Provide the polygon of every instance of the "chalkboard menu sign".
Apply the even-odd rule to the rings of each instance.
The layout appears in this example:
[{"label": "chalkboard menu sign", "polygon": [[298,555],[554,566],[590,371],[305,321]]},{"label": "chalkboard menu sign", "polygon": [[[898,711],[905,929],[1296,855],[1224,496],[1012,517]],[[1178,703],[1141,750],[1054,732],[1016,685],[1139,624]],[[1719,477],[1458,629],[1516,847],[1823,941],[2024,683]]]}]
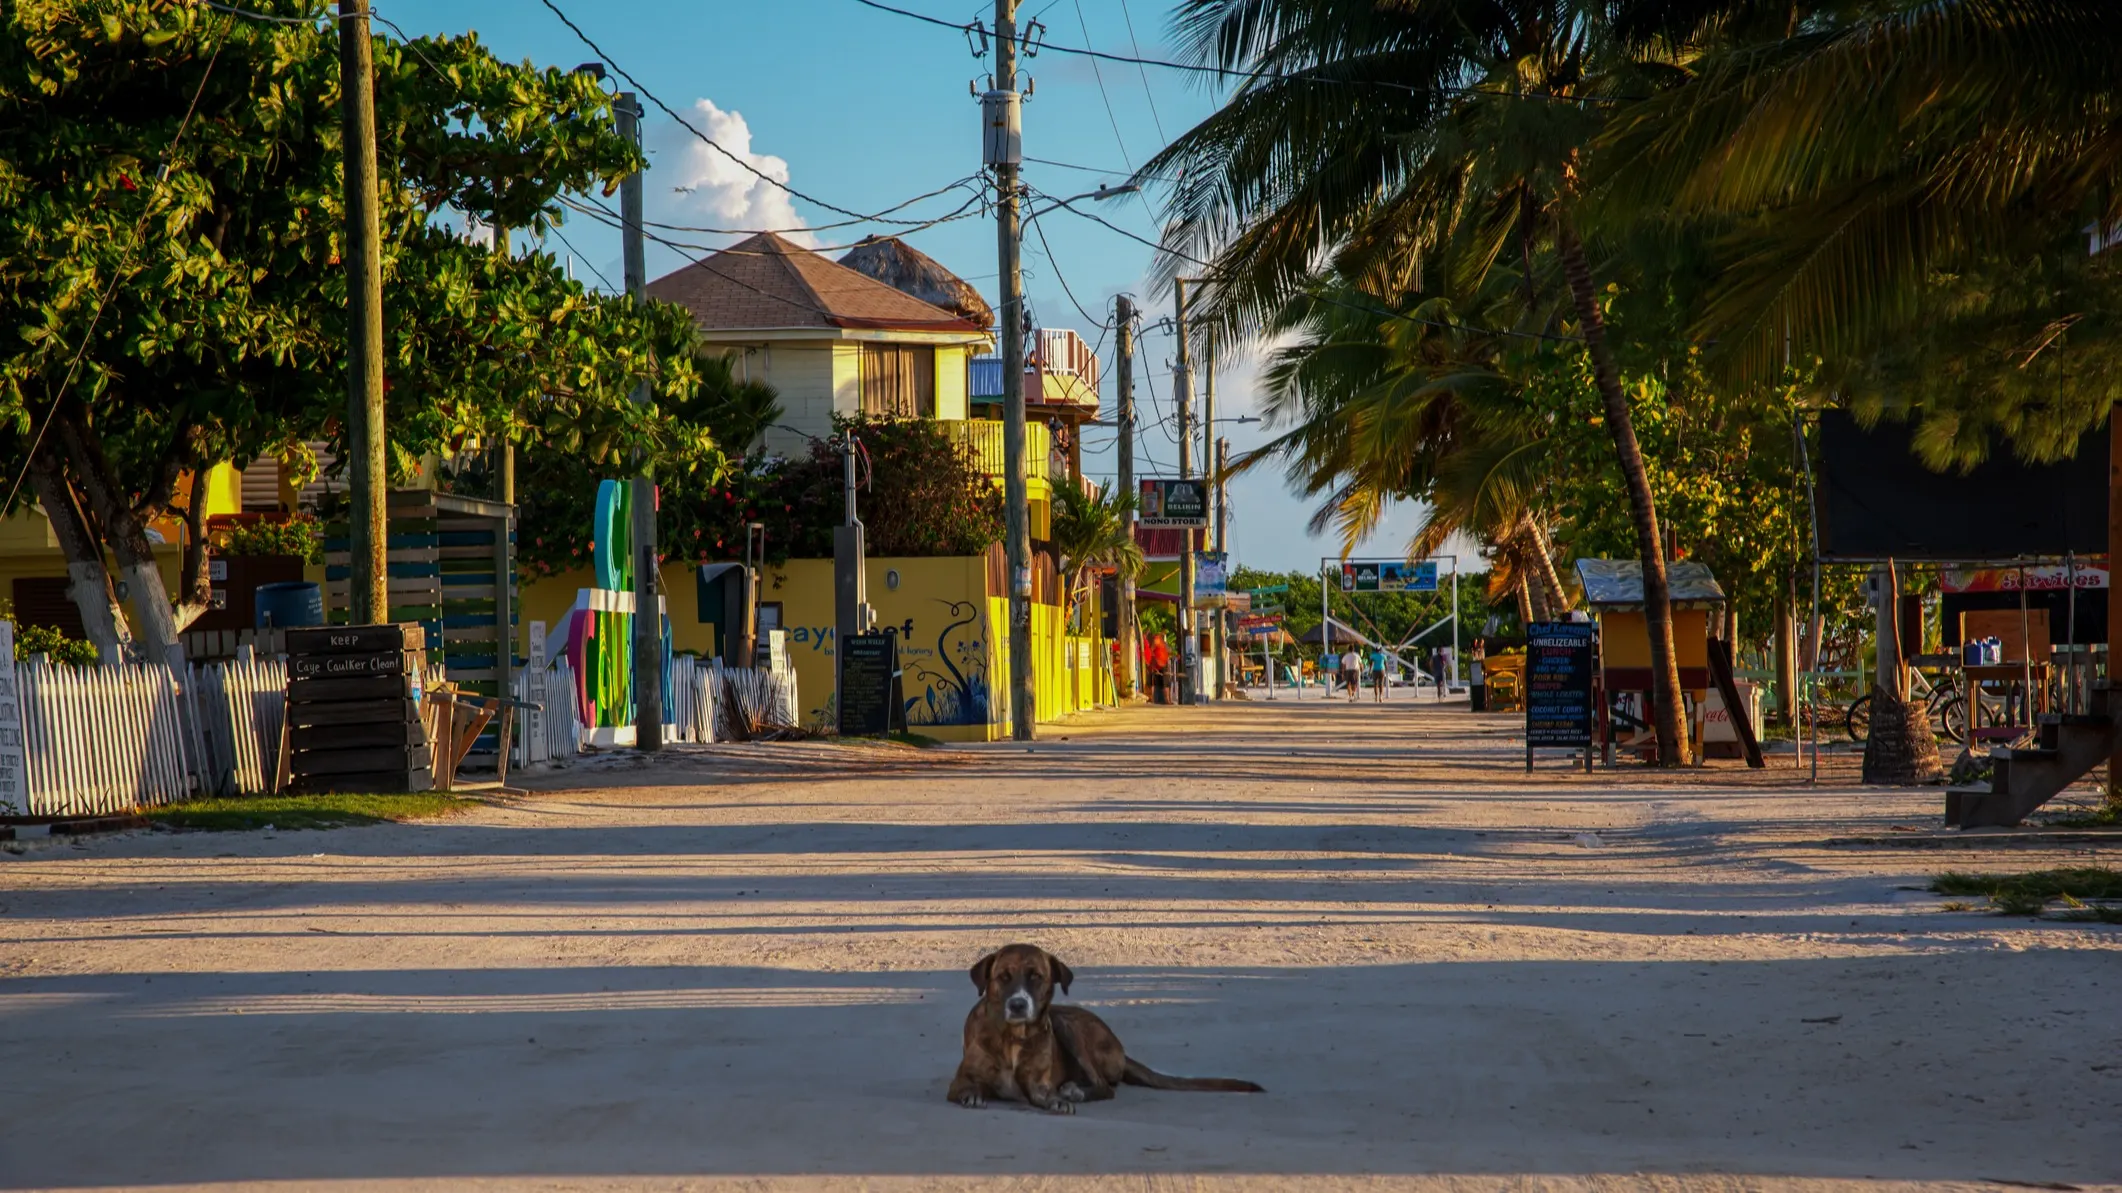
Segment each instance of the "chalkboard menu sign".
[{"label": "chalkboard menu sign", "polygon": [[903,704],[896,648],[897,635],[892,633],[854,634],[840,639],[837,648],[839,667],[838,730],[841,735],[882,735],[903,727]]},{"label": "chalkboard menu sign", "polygon": [[1595,627],[1588,622],[1535,623],[1529,627],[1525,674],[1525,700],[1527,716],[1527,765],[1530,770],[1534,748],[1582,748],[1589,754],[1593,739],[1594,703],[1594,675],[1596,668]]}]

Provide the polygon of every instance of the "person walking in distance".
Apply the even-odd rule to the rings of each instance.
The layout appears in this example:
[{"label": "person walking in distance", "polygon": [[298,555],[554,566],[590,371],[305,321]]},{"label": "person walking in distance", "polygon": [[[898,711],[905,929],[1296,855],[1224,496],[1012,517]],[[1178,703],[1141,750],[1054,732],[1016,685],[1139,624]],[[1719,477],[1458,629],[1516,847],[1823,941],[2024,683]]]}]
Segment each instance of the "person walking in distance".
[{"label": "person walking in distance", "polygon": [[1354,702],[1358,697],[1361,675],[1361,659],[1352,644],[1341,657],[1340,666],[1349,701]]},{"label": "person walking in distance", "polygon": [[1371,669],[1370,677],[1374,703],[1382,703],[1385,696],[1389,678],[1390,657],[1382,646],[1373,646],[1370,659]]}]

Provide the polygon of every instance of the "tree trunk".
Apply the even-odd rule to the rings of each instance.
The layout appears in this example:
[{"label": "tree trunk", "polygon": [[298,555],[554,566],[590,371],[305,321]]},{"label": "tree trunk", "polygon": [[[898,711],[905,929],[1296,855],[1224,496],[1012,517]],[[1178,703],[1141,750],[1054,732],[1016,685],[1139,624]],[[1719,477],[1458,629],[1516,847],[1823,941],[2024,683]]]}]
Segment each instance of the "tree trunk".
[{"label": "tree trunk", "polygon": [[174,661],[173,652],[180,649],[178,637],[181,627],[197,617],[197,610],[188,610],[181,624],[170,600],[143,519],[126,499],[99,444],[71,418],[63,415],[51,421],[66,450],[70,466],[100,525],[140,622],[140,641],[151,660]]},{"label": "tree trunk", "polygon": [[1616,365],[1604,337],[1603,315],[1583,247],[1566,217],[1558,217],[1556,233],[1567,277],[1605,411],[1605,421],[1626,484],[1641,560],[1645,611],[1651,657],[1653,718],[1660,766],[1684,765],[1687,743],[1673,635],[1672,614],[1662,538],[1646,469]]},{"label": "tree trunk", "polygon": [[1796,688],[1797,678],[1794,579],[1778,597],[1774,641],[1776,685],[1776,712],[1781,723],[1787,726],[1796,726]]},{"label": "tree trunk", "polygon": [[1934,782],[1945,773],[1926,705],[1880,685],[1872,690],[1869,726],[1862,768],[1862,781],[1867,784],[1907,785]]},{"label": "tree trunk", "polygon": [[1553,560],[1552,542],[1544,527],[1536,518],[1529,522],[1533,549],[1540,565],[1540,574],[1551,595],[1552,612],[1558,616],[1569,611],[1572,604],[1563,585]]},{"label": "tree trunk", "polygon": [[1535,619],[1530,590],[1530,577],[1521,569],[1519,573],[1519,580],[1515,587],[1515,593],[1521,619],[1521,625],[1528,628],[1534,623]]},{"label": "tree trunk", "polygon": [[68,594],[79,609],[87,637],[104,663],[118,662],[131,638],[128,624],[113,591],[97,539],[64,472],[63,463],[51,447],[40,447],[31,460],[31,479],[67,563],[69,576]]}]

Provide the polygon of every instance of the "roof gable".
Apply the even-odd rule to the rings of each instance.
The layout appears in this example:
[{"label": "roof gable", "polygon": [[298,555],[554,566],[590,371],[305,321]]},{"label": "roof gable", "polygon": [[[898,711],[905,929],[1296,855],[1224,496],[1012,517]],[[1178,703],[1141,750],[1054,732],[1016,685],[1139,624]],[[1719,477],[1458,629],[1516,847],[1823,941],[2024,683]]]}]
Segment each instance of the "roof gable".
[{"label": "roof gable", "polygon": [[976,332],[983,330],[950,311],[939,308],[795,244],[774,233],[764,231],[648,283],[648,296],[688,307],[703,330],[785,329],[798,328]]}]

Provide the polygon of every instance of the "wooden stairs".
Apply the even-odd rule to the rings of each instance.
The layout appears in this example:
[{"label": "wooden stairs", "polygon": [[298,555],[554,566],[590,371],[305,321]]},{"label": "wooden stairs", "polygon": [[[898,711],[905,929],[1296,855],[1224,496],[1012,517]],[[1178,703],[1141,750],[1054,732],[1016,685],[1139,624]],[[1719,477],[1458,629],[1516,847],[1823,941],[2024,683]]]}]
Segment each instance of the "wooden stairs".
[{"label": "wooden stairs", "polygon": [[2088,714],[2043,716],[2038,722],[2036,746],[1991,750],[1992,772],[1990,782],[1946,789],[1945,824],[1963,828],[2015,825],[2093,768],[2105,764],[2117,748],[2118,732],[2115,713],[2122,712],[2122,689],[2110,689],[2104,681],[2093,686]]}]

